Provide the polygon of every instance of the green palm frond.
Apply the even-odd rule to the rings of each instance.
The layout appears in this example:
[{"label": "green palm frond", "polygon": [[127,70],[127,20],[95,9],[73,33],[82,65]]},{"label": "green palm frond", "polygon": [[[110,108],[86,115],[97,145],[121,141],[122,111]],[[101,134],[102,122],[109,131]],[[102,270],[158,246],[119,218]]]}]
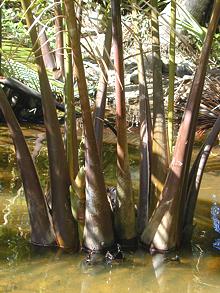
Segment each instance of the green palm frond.
[{"label": "green palm frond", "polygon": [[204,41],[207,30],[205,27],[201,26],[198,22],[188,11],[183,9],[180,5],[178,5],[178,9],[180,9],[183,13],[185,19],[184,20],[180,19],[177,19],[177,23],[182,29],[187,31],[197,42],[198,47],[200,50],[202,46]]},{"label": "green palm frond", "polygon": [[[12,77],[20,81],[29,87],[36,90],[36,91],[40,92],[40,88],[38,74],[35,70],[31,68],[27,65],[17,61],[11,60],[13,59],[6,59],[3,55],[2,64],[2,71],[5,77]],[[58,81],[52,78],[50,78],[50,83],[52,91],[57,96],[62,97],[63,95],[63,82]]]}]

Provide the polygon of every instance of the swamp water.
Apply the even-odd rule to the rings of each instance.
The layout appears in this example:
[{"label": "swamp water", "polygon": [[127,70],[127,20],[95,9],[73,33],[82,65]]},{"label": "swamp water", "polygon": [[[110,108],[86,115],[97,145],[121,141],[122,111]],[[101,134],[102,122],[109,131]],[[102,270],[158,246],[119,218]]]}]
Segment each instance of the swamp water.
[{"label": "swamp water", "polygon": [[[35,248],[29,244],[29,229],[26,205],[21,187],[21,183],[17,169],[14,151],[6,127],[0,127],[0,134],[0,292],[8,292],[27,293],[43,292],[47,293],[54,292],[60,293],[73,292],[85,293],[89,292],[121,292],[156,292],[199,293],[206,292],[215,293],[220,292],[220,244],[219,223],[217,218],[213,224],[211,213],[216,217],[220,211],[218,207],[220,203],[220,191],[219,187],[220,175],[220,147],[216,146],[213,150],[203,178],[196,214],[196,225],[191,250],[178,252],[178,259],[175,254],[165,256],[159,254],[152,256],[140,250],[133,254],[125,254],[125,261],[109,265],[99,264],[95,266],[88,266],[84,265],[85,254],[75,255],[64,254],[61,250],[55,251]],[[105,172],[108,184],[112,184],[115,172],[114,161],[114,146],[108,145],[104,156]],[[138,168],[137,164],[138,156],[133,147],[131,153],[131,168],[134,187],[138,188]],[[45,145],[37,158],[37,163],[42,182],[47,176],[47,164],[43,150]],[[33,148],[36,135],[41,132],[41,128],[34,127],[30,129],[26,128],[24,132],[27,140]]]}]

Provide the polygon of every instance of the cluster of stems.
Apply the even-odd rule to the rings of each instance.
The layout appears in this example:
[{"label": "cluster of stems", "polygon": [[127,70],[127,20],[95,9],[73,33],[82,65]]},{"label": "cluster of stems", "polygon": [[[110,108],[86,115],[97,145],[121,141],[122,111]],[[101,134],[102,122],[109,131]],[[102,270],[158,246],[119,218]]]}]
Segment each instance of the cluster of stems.
[{"label": "cluster of stems", "polygon": [[[166,251],[172,248],[180,247],[184,240],[189,242],[192,236],[193,218],[196,202],[205,164],[220,129],[220,119],[218,118],[190,170],[190,165],[198,115],[212,41],[220,15],[220,0],[215,1],[212,15],[189,97],[174,148],[173,127],[174,81],[175,75],[175,44],[176,0],[171,0],[170,52],[168,122],[168,132],[167,134],[166,116],[163,98],[162,67],[160,52],[160,39],[158,17],[158,0],[151,0],[149,5],[151,14],[153,77],[153,109],[151,113],[147,84],[145,63],[136,1],[132,2],[133,29],[136,43],[139,85],[140,127],[140,181],[138,211],[136,218],[129,162],[127,135],[126,102],[124,79],[123,37],[121,15],[121,0],[111,0],[109,6],[112,12],[104,16],[106,31],[102,58],[100,63],[101,73],[96,97],[95,110],[91,109],[81,45],[81,21],[83,1],[54,0],[56,40],[56,53],[53,59],[47,45],[47,39],[42,28],[36,22],[34,16],[34,1],[21,0],[31,40],[39,77],[46,134],[49,164],[50,196],[46,197],[41,187],[37,172],[19,125],[3,90],[0,87],[0,106],[11,133],[16,150],[18,165],[23,183],[30,218],[31,232],[31,241],[35,244],[45,246],[54,245],[75,251],[79,251],[80,243],[78,224],[83,224],[83,234],[80,245],[91,251],[106,251],[119,243],[124,247],[137,246],[137,238],[148,247],[161,251]],[[107,195],[102,163],[103,128],[105,117],[106,100],[111,49],[113,53],[115,76],[116,126],[117,181],[116,186],[116,206],[112,212]],[[50,67],[59,71],[59,78],[65,82],[65,136],[63,140],[46,68]],[[83,123],[83,132],[85,143],[85,167],[79,168],[78,148],[74,91],[74,81],[77,82]],[[78,217],[73,217],[70,194],[71,187],[78,202]],[[169,166],[170,155],[172,159]]]}]

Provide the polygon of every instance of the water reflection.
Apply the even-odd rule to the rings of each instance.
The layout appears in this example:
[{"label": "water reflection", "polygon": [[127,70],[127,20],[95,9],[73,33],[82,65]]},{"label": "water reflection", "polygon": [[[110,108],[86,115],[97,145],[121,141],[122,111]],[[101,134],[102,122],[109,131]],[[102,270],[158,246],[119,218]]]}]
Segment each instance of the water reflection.
[{"label": "water reflection", "polygon": [[206,255],[208,251],[200,251],[196,246],[192,252],[181,252],[178,259],[174,259],[172,256],[166,256],[159,254],[151,256],[143,251],[138,251],[134,254],[126,255],[124,262],[120,263],[107,264],[101,263],[95,266],[81,266],[86,255],[69,255],[64,253],[60,250],[56,251],[41,249],[34,249],[23,239],[17,235],[12,235],[8,234],[4,242],[2,238],[0,240],[6,247],[6,242],[9,244],[7,257],[3,263],[4,255],[0,255],[1,261],[0,277],[1,281],[0,286],[0,292],[72,292],[78,292],[82,293],[93,292],[154,292],[165,293],[169,292],[186,293],[203,293],[207,292],[216,293],[220,291],[219,280],[219,276],[220,264],[218,256],[213,257]]},{"label": "water reflection", "polygon": [[5,145],[7,146],[0,146],[0,189],[3,193],[3,191],[12,190],[16,191],[21,185],[21,182],[18,173],[16,164],[15,153],[13,147],[9,145]]},{"label": "water reflection", "polygon": [[[216,195],[212,195],[212,199],[213,203],[211,207],[211,216],[213,223],[214,230],[218,233],[220,233],[220,205],[218,204],[217,197]],[[216,238],[213,243],[213,247],[219,250],[220,250],[220,238]]]}]

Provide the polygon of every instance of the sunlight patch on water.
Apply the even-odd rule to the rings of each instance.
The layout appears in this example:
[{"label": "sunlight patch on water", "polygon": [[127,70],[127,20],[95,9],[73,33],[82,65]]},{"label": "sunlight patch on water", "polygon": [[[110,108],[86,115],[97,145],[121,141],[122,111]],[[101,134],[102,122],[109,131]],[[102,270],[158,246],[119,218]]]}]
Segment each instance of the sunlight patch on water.
[{"label": "sunlight patch on water", "polygon": [[8,224],[9,222],[8,223],[8,218],[12,212],[12,209],[11,208],[15,205],[15,201],[21,196],[22,193],[23,195],[23,189],[22,187],[20,188],[19,189],[17,193],[14,197],[11,198],[13,199],[9,199],[5,200],[9,203],[6,203],[5,208],[2,210],[4,223],[2,225],[4,226]]}]

